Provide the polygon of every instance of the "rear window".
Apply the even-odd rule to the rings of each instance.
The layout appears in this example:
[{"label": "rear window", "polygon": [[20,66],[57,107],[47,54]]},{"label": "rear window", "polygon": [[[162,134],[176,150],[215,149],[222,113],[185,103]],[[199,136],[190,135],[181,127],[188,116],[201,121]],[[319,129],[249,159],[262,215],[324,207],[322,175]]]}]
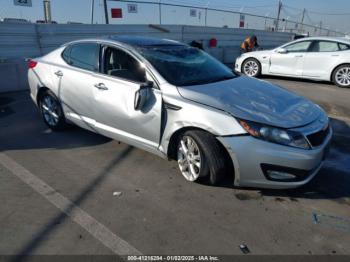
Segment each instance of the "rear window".
[{"label": "rear window", "polygon": [[311,52],[334,52],[346,50],[349,50],[349,46],[345,44],[331,41],[315,41],[311,49]]},{"label": "rear window", "polygon": [[98,71],[99,45],[94,43],[81,43],[77,44],[74,44],[70,46],[67,47],[62,54],[62,58],[69,64],[75,67],[91,71]]},{"label": "rear window", "polygon": [[342,43],[339,43],[339,46],[340,50],[350,50],[350,46]]},{"label": "rear window", "polygon": [[337,42],[320,41],[315,43],[315,47],[316,51],[321,52],[332,52],[339,51],[339,47]]}]

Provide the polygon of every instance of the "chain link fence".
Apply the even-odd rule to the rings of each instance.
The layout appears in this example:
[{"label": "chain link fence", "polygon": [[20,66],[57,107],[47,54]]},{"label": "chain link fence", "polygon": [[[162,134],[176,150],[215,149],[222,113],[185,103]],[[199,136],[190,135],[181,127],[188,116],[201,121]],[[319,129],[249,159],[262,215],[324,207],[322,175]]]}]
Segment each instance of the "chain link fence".
[{"label": "chain link fence", "polygon": [[[210,27],[239,28],[246,29],[252,29],[270,31],[286,32],[308,36],[345,36],[345,34],[337,31],[322,27],[321,24],[317,25],[311,25],[287,19],[278,19],[268,16],[263,16],[230,10],[230,8],[220,9],[212,8],[204,4],[205,1],[197,1],[198,5],[189,5],[182,1],[169,1],[167,2],[159,0],[154,1],[150,0],[139,1],[125,0],[109,0],[108,2],[110,23],[117,24],[140,24],[140,20],[147,24],[180,25],[188,25]],[[113,17],[113,10],[119,10],[117,17]]]}]

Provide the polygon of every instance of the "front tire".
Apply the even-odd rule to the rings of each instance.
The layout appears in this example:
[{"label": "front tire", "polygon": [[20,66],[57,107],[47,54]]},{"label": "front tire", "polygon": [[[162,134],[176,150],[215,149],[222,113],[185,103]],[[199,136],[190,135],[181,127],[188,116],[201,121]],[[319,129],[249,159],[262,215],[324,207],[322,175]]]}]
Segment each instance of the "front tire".
[{"label": "front tire", "polygon": [[180,170],[185,179],[191,182],[205,180],[209,180],[210,184],[216,185],[223,181],[225,173],[225,165],[226,159],[222,148],[214,136],[204,131],[198,130],[186,131],[179,139],[178,144],[177,158]]},{"label": "front tire", "polygon": [[250,77],[259,77],[261,74],[261,65],[259,61],[257,59],[253,58],[248,58],[243,62],[242,69],[241,68],[242,73]]},{"label": "front tire", "polygon": [[347,65],[342,65],[336,68],[333,73],[332,78],[333,83],[339,87],[344,88],[349,88],[350,86],[350,64],[345,64]]},{"label": "front tire", "polygon": [[66,122],[63,111],[61,105],[59,101],[56,97],[51,91],[47,90],[40,96],[39,101],[39,106],[41,114],[46,125],[51,129],[55,131],[60,131],[66,128]]}]

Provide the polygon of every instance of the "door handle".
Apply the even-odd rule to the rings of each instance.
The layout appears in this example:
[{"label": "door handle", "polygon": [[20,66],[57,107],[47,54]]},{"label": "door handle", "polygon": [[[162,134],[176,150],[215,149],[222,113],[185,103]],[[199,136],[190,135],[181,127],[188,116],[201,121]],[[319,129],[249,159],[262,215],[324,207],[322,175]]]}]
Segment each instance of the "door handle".
[{"label": "door handle", "polygon": [[62,71],[58,70],[60,71],[55,72],[55,75],[59,77],[62,77],[63,75]]},{"label": "door handle", "polygon": [[100,83],[94,85],[97,89],[102,90],[108,90],[108,88],[104,85],[106,84]]},{"label": "door handle", "polygon": [[295,55],[296,58],[300,58],[304,56],[302,55]]},{"label": "door handle", "polygon": [[339,57],[339,55],[330,55],[333,57]]}]

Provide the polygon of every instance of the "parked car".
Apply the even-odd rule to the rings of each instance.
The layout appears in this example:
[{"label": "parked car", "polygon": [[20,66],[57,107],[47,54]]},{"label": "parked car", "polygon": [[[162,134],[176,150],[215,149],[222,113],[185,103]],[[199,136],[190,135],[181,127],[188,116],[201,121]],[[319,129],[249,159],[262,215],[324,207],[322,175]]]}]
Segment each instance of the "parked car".
[{"label": "parked car", "polygon": [[92,131],[148,151],[164,158],[177,160],[181,173],[187,181],[195,181],[207,179],[213,184],[218,183],[227,176],[233,177],[235,185],[240,186],[275,188],[291,188],[300,186],[311,180],[322,166],[332,134],[327,115],[322,109],[308,100],[286,90],[266,82],[235,74],[227,67],[201,50],[175,41],[141,37],[120,36],[102,39],[90,39],[71,42],[42,57],[30,60],[28,75],[32,99],[38,107],[46,124],[53,130],[62,130],[69,122]]},{"label": "parked car", "polygon": [[251,77],[257,77],[260,75],[273,75],[319,80],[330,81],[340,87],[350,87],[350,39],[346,38],[316,37],[310,37],[297,40],[286,44],[273,50],[247,53],[237,58],[235,65],[235,70]]}]

